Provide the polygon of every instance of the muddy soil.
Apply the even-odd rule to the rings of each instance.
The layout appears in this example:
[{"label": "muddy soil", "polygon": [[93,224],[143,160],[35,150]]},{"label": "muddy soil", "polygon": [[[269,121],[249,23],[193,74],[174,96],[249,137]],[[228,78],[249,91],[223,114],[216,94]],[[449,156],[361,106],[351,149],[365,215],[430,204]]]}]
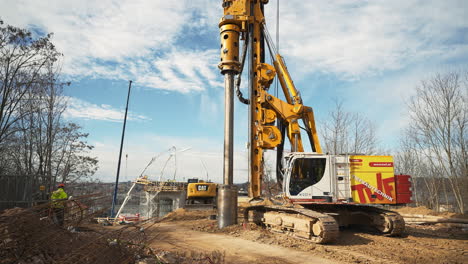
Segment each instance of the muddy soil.
[{"label": "muddy soil", "polygon": [[384,237],[368,231],[352,229],[342,229],[339,240],[332,245],[318,245],[291,237],[284,234],[274,233],[252,224],[231,226],[222,230],[218,229],[216,220],[210,220],[209,216],[216,212],[187,212],[183,210],[179,210],[167,216],[159,226],[155,226],[154,232],[160,231],[170,242],[155,244],[168,250],[180,250],[191,249],[196,251],[219,250],[225,254],[226,263],[468,263],[468,232],[460,229],[449,228],[444,226],[429,226],[407,225],[406,234],[402,237]]}]

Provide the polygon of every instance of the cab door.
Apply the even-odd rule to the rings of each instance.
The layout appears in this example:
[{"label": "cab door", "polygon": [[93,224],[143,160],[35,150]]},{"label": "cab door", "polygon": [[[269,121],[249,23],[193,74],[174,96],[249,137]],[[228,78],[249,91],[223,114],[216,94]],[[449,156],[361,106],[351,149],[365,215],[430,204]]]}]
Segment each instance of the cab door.
[{"label": "cab door", "polygon": [[311,200],[329,200],[331,196],[331,181],[329,175],[329,156],[323,155],[299,155],[291,159],[289,163],[287,179],[286,178],[285,192],[290,199]]}]

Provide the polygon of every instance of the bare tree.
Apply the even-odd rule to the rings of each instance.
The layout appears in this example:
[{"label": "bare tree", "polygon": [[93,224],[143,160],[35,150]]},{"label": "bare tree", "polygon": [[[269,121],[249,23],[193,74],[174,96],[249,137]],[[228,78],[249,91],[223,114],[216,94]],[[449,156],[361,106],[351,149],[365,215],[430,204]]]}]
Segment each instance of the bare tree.
[{"label": "bare tree", "polygon": [[0,100],[0,146],[8,136],[17,131],[17,127],[13,126],[27,113],[17,111],[22,100],[28,100],[27,96],[29,91],[42,79],[41,75],[46,69],[47,65],[56,61],[61,54],[56,51],[55,47],[50,41],[50,34],[42,38],[37,39],[33,39],[30,31],[6,25],[0,20]]},{"label": "bare tree", "polygon": [[274,197],[280,193],[281,191],[281,184],[276,181],[275,172],[273,164],[270,160],[266,159],[263,163],[264,172],[264,176],[262,179],[262,185],[263,193],[269,199]]},{"label": "bare tree", "polygon": [[[433,173],[435,168],[431,166],[424,157],[419,154],[417,145],[415,143],[411,138],[405,136],[401,138],[399,150],[394,156],[395,160],[395,172],[399,174],[404,174],[411,175],[412,179],[412,186],[413,200],[417,206],[421,205],[438,210],[440,203],[440,196],[442,184],[442,179]],[[410,133],[408,130],[406,133]]]},{"label": "bare tree", "polygon": [[81,127],[74,123],[67,123],[62,119],[62,115],[66,108],[66,102],[62,94],[63,86],[67,84],[58,82],[56,78],[56,73],[50,72],[44,79],[40,88],[36,90],[28,97],[35,100],[28,100],[20,106],[20,112],[24,107],[28,113],[24,118],[20,119],[17,125],[20,129],[15,134],[17,145],[14,152],[10,156],[14,159],[16,171],[24,175],[34,175],[41,184],[51,187],[55,186],[56,182],[75,182],[91,176],[97,169],[97,159],[86,155],[93,147],[87,144],[85,140],[89,135],[80,131]]},{"label": "bare tree", "polygon": [[94,148],[85,141],[89,134],[81,132],[81,127],[74,123],[69,123],[60,128],[55,139],[56,141],[54,148],[52,157],[53,177],[54,181],[73,183],[86,180],[95,173],[98,168],[98,160],[94,157],[88,156],[89,151]]},{"label": "bare tree", "polygon": [[89,156],[89,152],[93,147],[85,141],[89,134],[81,132],[81,127],[73,123],[69,123],[62,118],[67,106],[63,91],[63,86],[71,84],[61,82],[59,76],[58,59],[61,55],[50,41],[50,34],[43,38],[33,39],[29,31],[9,26],[5,26],[0,22],[0,80],[2,89],[0,95],[0,175],[16,178],[16,182],[27,182],[27,186],[20,190],[23,196],[17,199],[27,200],[34,195],[34,191],[39,192],[39,185],[45,185],[47,190],[51,190],[57,182],[64,182],[71,183],[88,179],[97,169],[97,159]]},{"label": "bare tree", "polygon": [[[459,212],[464,212],[466,200],[466,190],[468,186],[468,144],[468,81],[468,73],[462,74],[455,72],[444,74],[439,74],[428,80],[422,82],[416,89],[416,93],[408,103],[411,123],[403,135],[412,142],[414,150],[421,162],[413,166],[424,166],[427,170],[425,177],[430,179],[432,186],[434,205],[438,207],[441,193],[445,196],[446,202],[450,199],[447,194],[448,190],[453,197],[453,203]],[[446,182],[450,188],[446,188]]]},{"label": "bare tree", "polygon": [[372,154],[376,152],[377,142],[376,133],[375,135],[376,128],[375,124],[361,114],[349,112],[345,111],[343,101],[335,99],[335,107],[333,111],[331,111],[327,119],[322,123],[321,130],[321,135],[323,139],[325,151],[331,154],[350,153],[357,153]]}]

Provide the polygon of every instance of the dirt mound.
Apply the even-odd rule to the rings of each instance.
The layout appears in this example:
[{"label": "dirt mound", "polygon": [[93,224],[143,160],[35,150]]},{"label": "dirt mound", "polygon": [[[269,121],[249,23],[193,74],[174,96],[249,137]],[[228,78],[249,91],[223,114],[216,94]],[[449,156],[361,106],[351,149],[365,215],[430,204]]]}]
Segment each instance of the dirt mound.
[{"label": "dirt mound", "polygon": [[205,219],[209,217],[211,215],[215,215],[217,211],[211,210],[200,210],[188,211],[182,208],[179,208],[174,211],[169,213],[165,216],[163,217],[162,222],[176,221],[189,220]]},{"label": "dirt mound", "polygon": [[428,215],[444,217],[451,218],[467,218],[468,216],[454,213],[450,212],[437,212],[430,209],[424,206],[414,207],[407,207],[409,206],[393,210],[401,214],[423,215]]},{"label": "dirt mound", "polygon": [[[0,212],[0,257],[0,264],[25,263],[43,264],[48,263],[143,263],[224,263],[224,255],[219,252],[165,252],[160,249],[148,247],[148,243],[155,239],[162,239],[157,236],[151,237],[145,232],[158,222],[147,221],[138,225],[112,226],[105,227],[84,222],[81,227],[63,228],[53,223],[48,214],[48,209],[40,209],[34,208],[28,209],[16,208]],[[205,218],[214,212],[207,211],[191,212],[180,209],[167,216],[167,220],[189,220]]]},{"label": "dirt mound", "polygon": [[16,208],[4,211],[0,216],[0,246],[1,264],[14,263],[34,263],[38,264],[45,263],[105,263],[112,259],[112,263],[120,263],[125,260],[135,259],[135,255],[129,247],[119,244],[117,240],[113,240],[110,236],[103,235],[96,232],[75,232],[72,228],[70,231],[51,222],[47,216],[43,216],[40,212],[29,209]]},{"label": "dirt mound", "polygon": [[401,214],[412,214],[431,215],[435,215],[438,213],[424,206],[420,206],[418,207],[404,207],[397,209],[393,210],[398,212]]},{"label": "dirt mound", "polygon": [[[248,202],[239,202],[238,205],[239,208],[243,208],[251,206],[268,205],[274,205],[275,203],[275,202],[269,199],[266,199],[262,201],[256,201],[252,202],[246,201]],[[279,203],[278,201],[277,203]]]},{"label": "dirt mound", "polygon": [[195,222],[189,227],[193,230],[214,233],[224,233],[229,234],[235,236],[240,236],[240,234],[246,230],[259,230],[263,229],[259,226],[253,223],[241,224],[239,224],[228,226],[222,229],[219,228],[217,222],[212,220],[202,220]]}]

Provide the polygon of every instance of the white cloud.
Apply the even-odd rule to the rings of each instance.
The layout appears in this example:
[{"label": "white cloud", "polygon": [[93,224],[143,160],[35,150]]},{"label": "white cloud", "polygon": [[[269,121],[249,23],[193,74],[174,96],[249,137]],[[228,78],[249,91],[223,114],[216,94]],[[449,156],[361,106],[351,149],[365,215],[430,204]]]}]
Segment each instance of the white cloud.
[{"label": "white cloud", "polygon": [[[95,1],[77,0],[23,1],[1,0],[0,16],[8,23],[24,27],[34,25],[46,31],[55,33],[53,41],[65,55],[63,72],[71,76],[80,77],[88,76],[112,79],[132,79],[152,88],[183,92],[204,90],[207,85],[220,87],[219,76],[216,66],[218,59],[217,49],[197,50],[187,45],[177,46],[177,40],[186,38],[188,34],[199,35],[209,32],[213,34],[213,40],[217,38],[217,23],[222,14],[221,4],[208,0],[165,1],[161,0],[109,0]],[[398,0],[389,2],[345,0],[327,1],[309,1],[292,0],[281,1],[280,50],[287,56],[295,77],[319,71],[334,74],[346,79],[355,79],[389,70],[400,69],[410,64],[431,59],[444,60],[467,55],[468,47],[466,41],[456,41],[466,33],[468,22],[466,15],[468,8],[465,1],[459,0],[444,1]],[[271,0],[266,7],[268,25],[274,38],[275,11],[276,2]]]},{"label": "white cloud", "polygon": [[175,90],[184,93],[192,91],[201,91],[205,90],[207,86],[218,87],[223,87],[223,83],[219,81],[221,77],[216,69],[216,64],[218,61],[218,50],[212,50],[201,51],[173,50],[162,57],[156,58],[151,63],[147,61],[140,61],[134,64],[131,64],[134,69],[139,69],[140,73],[136,76],[136,81],[146,86],[171,91]]},{"label": "white cloud", "polygon": [[[207,22],[206,17],[215,12],[203,9],[211,5],[213,9],[221,9],[221,5],[214,5],[208,1],[199,1],[195,3],[189,0],[181,1],[147,0],[105,0],[101,1],[81,0],[63,1],[59,0],[43,1],[23,1],[0,0],[0,15],[6,23],[18,26],[39,28],[45,32],[54,32],[53,42],[64,55],[62,72],[72,78],[92,77],[97,78],[134,80],[152,88],[183,92],[204,90],[206,85],[220,85],[215,79],[216,74],[217,55],[211,50],[201,51],[173,48],[177,38],[185,34],[183,27],[198,31],[209,23],[215,25],[217,20]],[[181,74],[176,74],[176,69]]]},{"label": "white cloud", "polygon": [[[66,97],[67,103],[67,108],[64,113],[65,118],[76,118],[97,120],[117,122],[122,122],[124,117],[124,110],[116,109],[109,105],[104,104],[98,105],[76,98],[72,97]],[[151,120],[150,118],[145,116],[129,112],[127,116],[128,120],[147,121]]]},{"label": "white cloud", "polygon": [[[410,64],[434,59],[440,61],[468,54],[468,43],[455,40],[466,35],[468,6],[465,1],[454,0],[450,1],[430,1],[412,0],[386,2],[382,1],[305,1],[293,0],[291,1],[281,1],[280,30],[280,51],[290,58],[289,62],[295,70],[296,76],[298,72],[305,74],[317,71],[327,73],[335,74],[345,79],[357,79],[361,77],[380,73],[384,71],[400,69]],[[274,33],[276,19],[274,6],[269,6],[268,20],[270,31]]]}]

